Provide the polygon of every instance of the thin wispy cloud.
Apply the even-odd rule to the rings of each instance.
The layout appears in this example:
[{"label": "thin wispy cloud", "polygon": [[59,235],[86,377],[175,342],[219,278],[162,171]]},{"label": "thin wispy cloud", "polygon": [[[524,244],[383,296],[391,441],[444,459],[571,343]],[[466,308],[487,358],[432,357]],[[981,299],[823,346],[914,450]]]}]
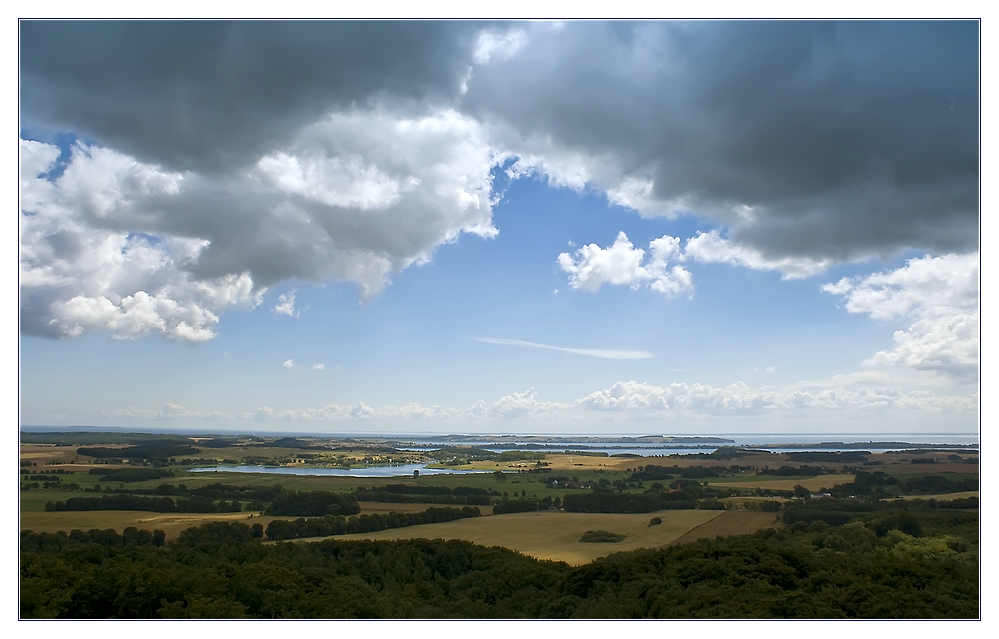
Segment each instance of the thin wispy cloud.
[{"label": "thin wispy cloud", "polygon": [[480,342],[512,346],[536,348],[559,351],[605,359],[649,359],[654,357],[653,353],[645,351],[607,349],[585,349],[561,347],[520,340],[482,337],[475,340]]}]

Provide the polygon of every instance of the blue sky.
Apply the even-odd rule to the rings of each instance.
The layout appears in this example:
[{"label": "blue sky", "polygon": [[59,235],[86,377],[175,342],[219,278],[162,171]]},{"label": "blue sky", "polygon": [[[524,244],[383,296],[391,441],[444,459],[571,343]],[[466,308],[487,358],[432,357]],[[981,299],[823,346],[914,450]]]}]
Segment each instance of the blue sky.
[{"label": "blue sky", "polygon": [[[126,23],[22,23],[21,270],[21,422],[35,424],[311,432],[729,433],[748,432],[974,432],[978,422],[977,23],[618,23],[142,24]],[[358,68],[331,75],[326,62],[347,57]],[[284,43],[281,57],[260,57],[274,43]],[[938,53],[931,61],[910,54],[930,47]]]}]

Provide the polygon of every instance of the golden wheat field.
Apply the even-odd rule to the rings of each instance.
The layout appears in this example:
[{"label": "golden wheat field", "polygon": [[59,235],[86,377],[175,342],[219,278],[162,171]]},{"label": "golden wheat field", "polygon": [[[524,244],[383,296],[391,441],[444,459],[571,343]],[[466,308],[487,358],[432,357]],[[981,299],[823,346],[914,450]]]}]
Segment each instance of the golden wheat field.
[{"label": "golden wheat field", "polygon": [[[640,514],[599,514],[540,511],[467,519],[437,524],[429,524],[374,532],[338,536],[337,539],[377,539],[386,540],[419,538],[460,539],[487,546],[502,546],[536,558],[562,561],[576,566],[615,552],[667,545],[700,526],[724,515],[726,511],[698,510],[674,510]],[[602,530],[627,535],[623,541],[616,543],[585,543],[578,540],[586,530]],[[649,526],[651,517],[661,517],[663,524]]]}]

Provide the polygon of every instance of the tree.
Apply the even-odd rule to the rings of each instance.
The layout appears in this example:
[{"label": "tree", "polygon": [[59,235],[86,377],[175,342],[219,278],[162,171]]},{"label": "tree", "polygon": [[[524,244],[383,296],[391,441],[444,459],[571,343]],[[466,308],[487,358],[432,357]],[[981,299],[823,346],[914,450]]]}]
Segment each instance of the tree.
[{"label": "tree", "polygon": [[506,477],[504,473],[500,470],[496,470],[493,474],[496,481],[501,482],[501,483],[506,481]]}]

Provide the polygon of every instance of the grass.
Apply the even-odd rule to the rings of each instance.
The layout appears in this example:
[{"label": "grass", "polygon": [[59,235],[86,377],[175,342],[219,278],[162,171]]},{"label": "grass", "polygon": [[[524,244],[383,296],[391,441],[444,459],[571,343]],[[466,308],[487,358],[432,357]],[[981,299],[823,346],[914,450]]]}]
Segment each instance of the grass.
[{"label": "grass", "polygon": [[77,491],[45,490],[20,491],[20,510],[22,514],[29,512],[43,512],[45,503],[48,502],[64,501],[69,498],[82,496],[91,497],[96,497],[101,496],[94,493],[84,493]]},{"label": "grass", "polygon": [[815,491],[823,487],[831,488],[835,485],[853,482],[854,476],[850,474],[826,474],[807,478],[796,478],[778,477],[763,475],[736,480],[732,478],[717,478],[710,484],[715,486],[745,489],[754,488],[777,490],[792,490],[797,485],[801,485],[810,490]]}]

